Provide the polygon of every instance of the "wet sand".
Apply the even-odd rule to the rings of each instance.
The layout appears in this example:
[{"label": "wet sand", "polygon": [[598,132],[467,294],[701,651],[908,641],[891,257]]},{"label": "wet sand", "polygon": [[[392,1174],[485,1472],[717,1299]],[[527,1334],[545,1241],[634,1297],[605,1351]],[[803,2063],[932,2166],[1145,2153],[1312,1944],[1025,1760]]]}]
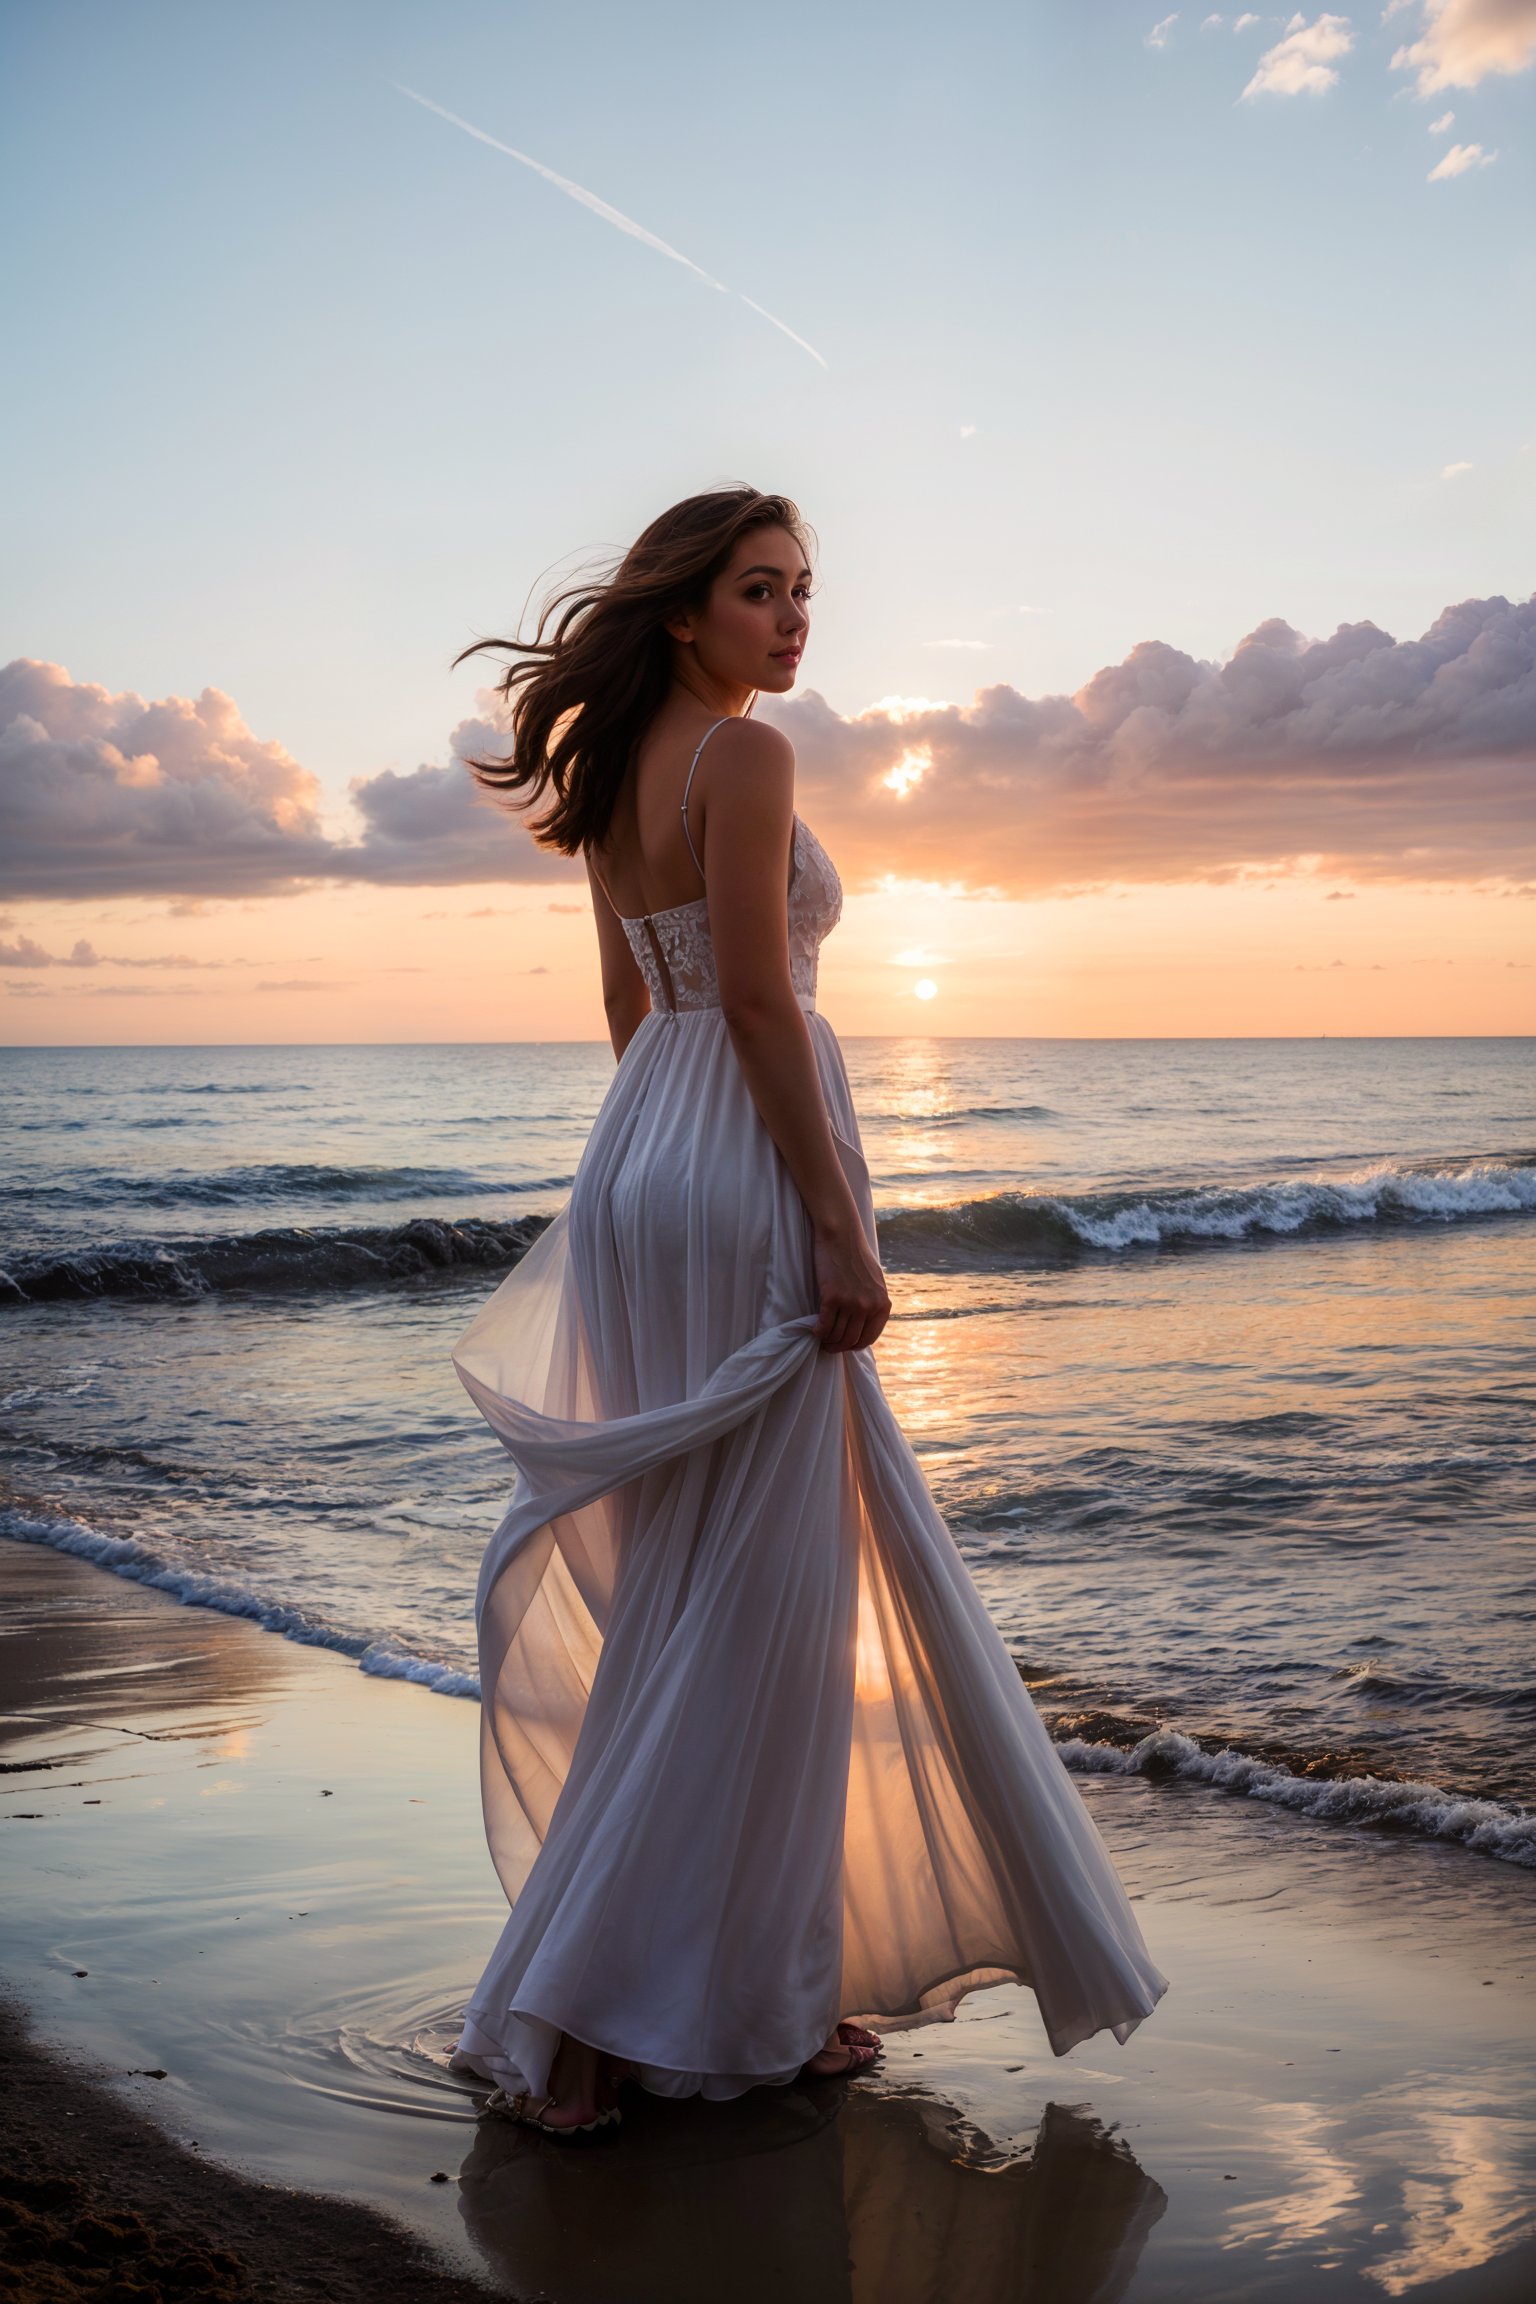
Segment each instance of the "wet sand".
[{"label": "wet sand", "polygon": [[[620,2139],[576,2153],[491,2121],[443,2066],[457,2011],[498,1930],[503,1907],[479,1831],[475,1706],[396,1683],[40,1549],[0,1544],[0,1978],[28,2011],[38,2039],[99,2072],[124,2105],[192,2148],[186,2213],[207,2246],[238,2248],[240,2189],[222,2174],[347,2200],[406,2227],[451,2274],[556,2304],[1016,2304],[1419,2298],[1442,2304],[1511,2304],[1536,2290],[1536,2078],[1532,2070],[1536,1881],[1467,1851],[1315,1824],[1193,1787],[1110,1777],[1084,1785],[1173,1989],[1124,2050],[1105,2038],[1051,2059],[1026,1993],[976,1994],[953,2024],[894,2036],[878,2082],[760,2093],[727,2107],[636,2102]],[[252,2258],[250,2294],[278,2294]]]},{"label": "wet sand", "polygon": [[107,2304],[247,2304],[252,2297],[301,2304],[478,2304],[487,2292],[480,2282],[439,2269],[426,2246],[375,2214],[336,2199],[235,2175],[168,2138],[151,2119],[63,2058],[38,2047],[13,2004],[0,1995],[0,2292],[10,2304],[65,2304],[82,2296]]}]

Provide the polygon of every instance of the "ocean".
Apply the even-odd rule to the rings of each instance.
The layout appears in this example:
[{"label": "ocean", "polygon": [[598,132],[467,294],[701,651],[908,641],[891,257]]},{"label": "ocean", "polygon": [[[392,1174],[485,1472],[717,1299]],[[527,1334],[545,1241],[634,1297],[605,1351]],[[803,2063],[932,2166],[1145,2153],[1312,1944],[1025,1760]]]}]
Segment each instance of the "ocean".
[{"label": "ocean", "polygon": [[[1492,1859],[1535,1866],[1536,1607],[1536,1076],[1530,1040],[1107,1041],[852,1039],[845,1046],[875,1186],[896,1312],[877,1353],[884,1381],[980,1587],[1072,1768],[1178,1778],[1350,1829],[1462,1842]],[[565,1194],[613,1067],[606,1045],[9,1050],[0,1059],[0,1535],[47,1545],[459,1699],[476,1694],[472,1603],[479,1553],[507,1498],[510,1468],[455,1382],[449,1345]]]}]

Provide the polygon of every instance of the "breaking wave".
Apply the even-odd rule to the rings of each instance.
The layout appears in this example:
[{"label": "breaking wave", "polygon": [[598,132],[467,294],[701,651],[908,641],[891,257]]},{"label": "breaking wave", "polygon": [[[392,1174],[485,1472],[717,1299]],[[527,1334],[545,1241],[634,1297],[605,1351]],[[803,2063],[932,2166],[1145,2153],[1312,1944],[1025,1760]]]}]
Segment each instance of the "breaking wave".
[{"label": "breaking wave", "polygon": [[376,1286],[458,1269],[506,1270],[518,1261],[548,1220],[530,1216],[511,1220],[465,1219],[457,1223],[422,1217],[401,1225],[318,1230],[283,1228],[231,1236],[119,1243],[62,1253],[13,1257],[0,1273],[0,1306],[114,1297],[185,1300],[238,1290],[310,1290]]},{"label": "breaking wave", "polygon": [[1226,1748],[1211,1752],[1181,1732],[1163,1726],[1146,1735],[1130,1749],[1071,1737],[1056,1746],[1066,1765],[1075,1772],[1183,1779],[1267,1803],[1318,1821],[1376,1827],[1459,1844],[1480,1853],[1536,1870],[1536,1814],[1492,1801],[1455,1794],[1430,1783],[1368,1775],[1336,1778],[1297,1775],[1288,1768]]},{"label": "breaking wave", "polygon": [[947,1205],[899,1209],[881,1217],[881,1246],[893,1268],[921,1269],[960,1264],[1002,1265],[1260,1239],[1324,1234],[1359,1226],[1404,1226],[1536,1213],[1536,1155],[1514,1155],[1433,1167],[1386,1164],[1340,1179],[1277,1180],[1232,1187],[1172,1187],[1160,1190],[1051,1195],[1008,1192]]},{"label": "breaking wave", "polygon": [[[886,1212],[878,1219],[882,1252],[894,1271],[1016,1265],[1335,1233],[1362,1226],[1405,1227],[1536,1213],[1536,1155],[1515,1154],[1435,1168],[1385,1165],[1341,1179],[1282,1180],[1248,1185],[1052,1195],[1006,1192],[983,1198]],[[423,1216],[394,1226],[285,1227],[221,1236],[146,1238],[10,1257],[0,1272],[0,1305],[105,1297],[184,1298],[247,1288],[312,1290],[364,1286],[455,1268],[507,1269],[526,1250],[547,1217],[441,1219]],[[250,1180],[272,1178],[272,1196],[403,1198],[412,1195],[488,1194],[498,1188],[461,1171],[281,1168],[145,1185],[143,1203],[165,1205],[175,1198],[227,1206],[263,1196]],[[571,1180],[551,1177],[521,1190],[557,1191]]]}]

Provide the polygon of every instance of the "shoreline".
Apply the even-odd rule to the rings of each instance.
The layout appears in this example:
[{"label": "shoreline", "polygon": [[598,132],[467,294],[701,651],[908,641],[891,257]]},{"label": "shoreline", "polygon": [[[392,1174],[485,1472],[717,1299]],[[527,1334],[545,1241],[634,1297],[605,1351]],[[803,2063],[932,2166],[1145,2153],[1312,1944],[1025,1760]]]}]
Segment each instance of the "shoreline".
[{"label": "shoreline", "polygon": [[1449,2304],[1504,2304],[1529,2292],[1536,2256],[1536,2084],[1517,2046],[1536,1998],[1536,1904],[1523,1873],[1444,1844],[1333,1830],[1173,1780],[1079,1778],[1174,1989],[1124,2050],[1103,2039],[1051,2060],[1028,1995],[1009,1988],[973,1995],[954,2024],[894,2037],[875,2085],[760,2092],[737,2108],[639,2104],[611,2148],[580,2155],[476,2115],[471,2094],[443,2068],[458,2014],[504,1912],[480,1830],[473,1709],[136,1584],[43,1546],[0,1544],[0,1646],[11,1717],[0,1724],[0,1827],[7,1855],[0,1982],[27,2008],[36,2037],[100,2074],[108,2097],[252,2181],[335,2199],[401,2224],[454,2279],[561,2304],[713,2304],[724,2264],[743,2304],[1010,2304],[1031,2277],[1049,2298],[1165,2304],[1254,2296],[1284,2304],[1405,2296]]},{"label": "shoreline", "polygon": [[[1159,1717],[1106,1709],[1059,1675],[1023,1672],[1063,1762],[1076,1779],[1133,1775],[1161,1784],[1175,1780],[1274,1806],[1329,1827],[1381,1829],[1464,1847],[1481,1858],[1536,1871],[1536,1812],[1515,1800],[1461,1790],[1417,1776],[1384,1773],[1357,1752],[1253,1740],[1243,1743],[1204,1730],[1186,1731]],[[370,1678],[401,1681],[455,1699],[479,1701],[479,1679],[461,1666],[413,1654],[380,1637],[352,1635],[305,1617],[300,1608],[262,1596],[226,1578],[163,1562],[137,1538],[112,1536],[77,1523],[46,1522],[9,1507],[1,1513],[0,1544],[36,1545],[164,1595],[177,1605],[226,1615],[286,1641],[337,1656]]]}]

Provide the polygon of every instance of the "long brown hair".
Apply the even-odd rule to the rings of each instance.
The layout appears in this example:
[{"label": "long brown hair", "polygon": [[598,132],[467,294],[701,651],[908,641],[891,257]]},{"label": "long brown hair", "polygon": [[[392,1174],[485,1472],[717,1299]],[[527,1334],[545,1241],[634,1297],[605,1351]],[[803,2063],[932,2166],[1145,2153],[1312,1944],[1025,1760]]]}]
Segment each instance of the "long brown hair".
[{"label": "long brown hair", "polygon": [[571,856],[604,841],[624,777],[648,727],[667,695],[673,676],[673,643],[665,626],[680,613],[699,609],[745,535],[770,525],[786,528],[810,557],[808,532],[793,501],[743,486],[696,495],[673,505],[646,528],[610,574],[585,576],[544,600],[532,640],[486,639],[463,651],[455,663],[481,652],[504,651],[515,658],[495,685],[510,707],[512,756],[467,762],[482,785],[530,807],[552,793],[546,812],[528,823],[535,840]]}]

